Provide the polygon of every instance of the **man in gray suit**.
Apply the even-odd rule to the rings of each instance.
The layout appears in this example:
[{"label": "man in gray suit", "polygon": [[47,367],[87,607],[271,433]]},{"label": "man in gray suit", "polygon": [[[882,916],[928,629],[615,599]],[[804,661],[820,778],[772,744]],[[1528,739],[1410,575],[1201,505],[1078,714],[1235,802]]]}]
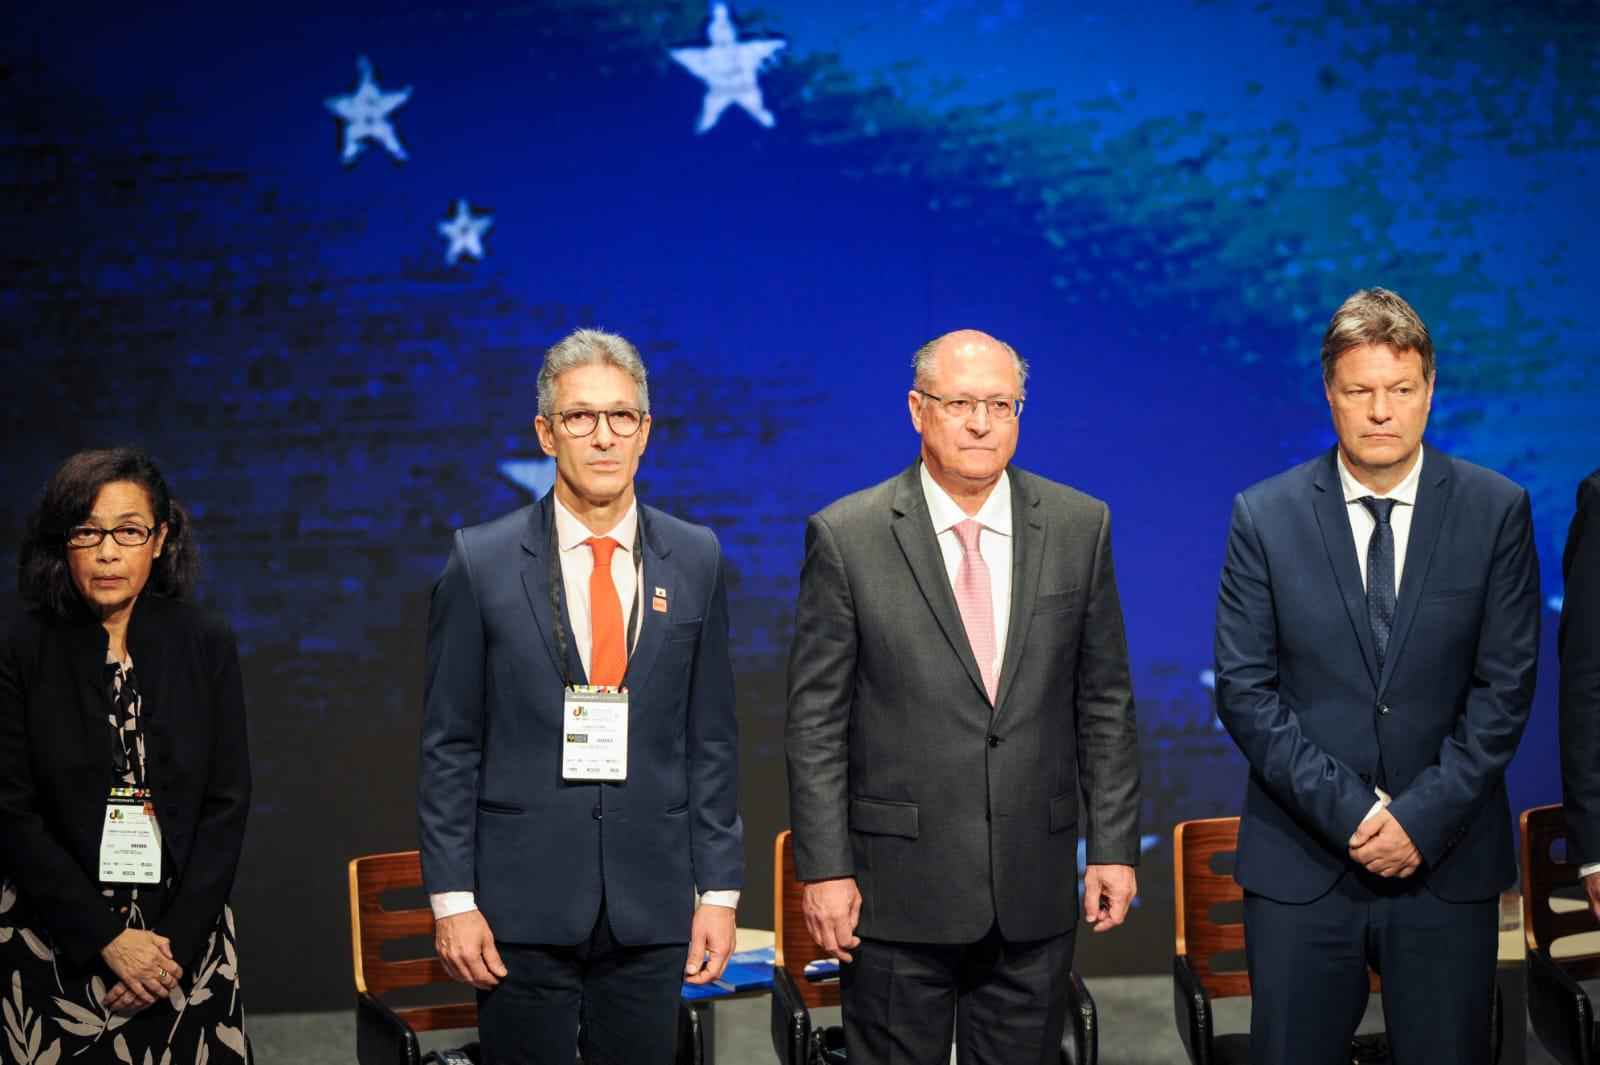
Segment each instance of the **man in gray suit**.
[{"label": "man in gray suit", "polygon": [[890,480],[842,499],[810,518],[789,671],[787,750],[796,862],[808,928],[819,945],[841,961],[845,1029],[851,1065],[947,1062],[954,1022],[961,1061],[988,1064],[1052,1061],[1063,1032],[1076,917],[1076,850],[1080,824],[1088,842],[1083,914],[1097,933],[1120,925],[1136,892],[1140,768],[1122,614],[1114,577],[1107,506],[1085,495],[1013,467],[1027,366],[1009,345],[974,330],[943,335],[916,352],[908,412],[922,440],[920,461]]}]

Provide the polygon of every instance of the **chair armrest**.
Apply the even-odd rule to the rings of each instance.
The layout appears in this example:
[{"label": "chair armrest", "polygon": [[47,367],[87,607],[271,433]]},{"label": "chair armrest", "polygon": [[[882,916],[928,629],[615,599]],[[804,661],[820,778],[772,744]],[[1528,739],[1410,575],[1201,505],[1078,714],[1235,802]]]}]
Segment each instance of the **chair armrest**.
[{"label": "chair armrest", "polygon": [[781,967],[774,967],[771,1001],[771,1033],[774,1050],[780,1065],[806,1065],[811,1032],[811,1022],[809,1009],[800,996],[789,973]]},{"label": "chair armrest", "polygon": [[1175,1020],[1179,1034],[1191,1065],[1210,1065],[1213,1036],[1213,1019],[1209,996],[1191,967],[1186,955],[1174,955],[1173,963]]},{"label": "chair armrest", "polygon": [[1528,951],[1526,959],[1528,1013],[1534,1032],[1547,1051],[1562,1065],[1591,1065],[1593,1052],[1594,1022],[1591,1002],[1577,981],[1551,958],[1546,947]]},{"label": "chair armrest", "polygon": [[696,1007],[680,1000],[679,1005],[677,1046],[675,1060],[675,1065],[702,1065],[704,1059],[703,1044],[703,1032],[700,1015]]},{"label": "chair armrest", "polygon": [[358,993],[357,1003],[356,1054],[359,1065],[418,1065],[421,1055],[419,1044],[410,1026],[381,1001],[369,993]]},{"label": "chair armrest", "polygon": [[1069,971],[1067,991],[1068,1023],[1063,1033],[1059,1060],[1062,1065],[1097,1065],[1098,1051],[1098,1032],[1097,1011],[1093,998],[1077,971]]}]

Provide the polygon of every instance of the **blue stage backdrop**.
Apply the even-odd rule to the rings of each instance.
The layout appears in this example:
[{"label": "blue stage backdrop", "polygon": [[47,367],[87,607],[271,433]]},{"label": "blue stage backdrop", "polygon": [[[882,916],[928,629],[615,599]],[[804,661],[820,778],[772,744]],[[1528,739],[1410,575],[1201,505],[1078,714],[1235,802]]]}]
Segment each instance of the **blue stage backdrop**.
[{"label": "blue stage backdrop", "polygon": [[1121,933],[1079,941],[1085,972],[1163,971],[1171,951],[1171,825],[1237,810],[1245,767],[1212,713],[1209,668],[1214,597],[1232,494],[1332,442],[1316,361],[1321,328],[1344,295],[1371,283],[1397,288],[1431,324],[1441,357],[1431,441],[1516,479],[1532,491],[1549,613],[1538,705],[1509,781],[1518,808],[1558,798],[1553,654],[1559,556],[1577,479],[1600,462],[1600,375],[1596,369],[1600,14],[1594,4],[1166,2],[1092,5],[942,0],[710,8],[700,3],[577,0],[505,6],[242,4],[165,6],[27,4],[7,17],[0,60],[0,291],[6,422],[0,561],[12,568],[22,519],[54,463],[78,447],[134,441],[154,452],[194,514],[207,572],[202,597],[232,620],[244,651],[257,791],[236,898],[252,1008],[343,1007],[351,997],[343,862],[356,853],[412,848],[425,608],[453,528],[523,505],[551,482],[532,429],[540,352],[574,326],[599,325],[633,338],[649,361],[656,426],[640,478],[643,499],[716,530],[727,551],[740,705],[748,869],[744,924],[770,922],[771,839],[787,823],[781,741],[785,660],[806,515],[840,495],[893,475],[916,454],[904,400],[913,348],[949,327],[978,326],[1011,341],[1033,364],[1018,463],[1108,500],[1135,673],[1146,793],[1142,907]]}]

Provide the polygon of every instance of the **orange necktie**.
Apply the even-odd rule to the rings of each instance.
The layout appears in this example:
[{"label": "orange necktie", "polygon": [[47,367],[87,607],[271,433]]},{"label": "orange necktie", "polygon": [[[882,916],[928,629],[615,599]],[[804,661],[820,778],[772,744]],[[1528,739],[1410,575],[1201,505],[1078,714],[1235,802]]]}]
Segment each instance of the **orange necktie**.
[{"label": "orange necktie", "polygon": [[624,678],[626,667],[626,650],[623,618],[620,602],[611,572],[611,560],[614,552],[620,545],[616,539],[591,537],[585,541],[591,548],[594,558],[594,566],[590,577],[591,649],[590,683],[595,685],[620,686]]}]

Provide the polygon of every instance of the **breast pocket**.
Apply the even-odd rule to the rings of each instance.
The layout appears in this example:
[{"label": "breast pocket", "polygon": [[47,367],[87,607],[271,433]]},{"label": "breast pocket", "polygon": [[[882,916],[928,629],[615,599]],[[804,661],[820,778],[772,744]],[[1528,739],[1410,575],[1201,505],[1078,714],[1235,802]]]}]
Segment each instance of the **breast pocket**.
[{"label": "breast pocket", "polygon": [[1464,588],[1450,588],[1428,589],[1424,591],[1422,598],[1423,603],[1446,603],[1459,604],[1480,598],[1484,589],[1473,587]]},{"label": "breast pocket", "polygon": [[1076,608],[1080,597],[1079,589],[1073,588],[1040,594],[1035,601],[1034,616],[1040,616],[1065,613]]},{"label": "breast pocket", "polygon": [[690,620],[672,622],[665,639],[670,643],[691,642],[697,638],[703,625],[703,619],[697,618]]}]

